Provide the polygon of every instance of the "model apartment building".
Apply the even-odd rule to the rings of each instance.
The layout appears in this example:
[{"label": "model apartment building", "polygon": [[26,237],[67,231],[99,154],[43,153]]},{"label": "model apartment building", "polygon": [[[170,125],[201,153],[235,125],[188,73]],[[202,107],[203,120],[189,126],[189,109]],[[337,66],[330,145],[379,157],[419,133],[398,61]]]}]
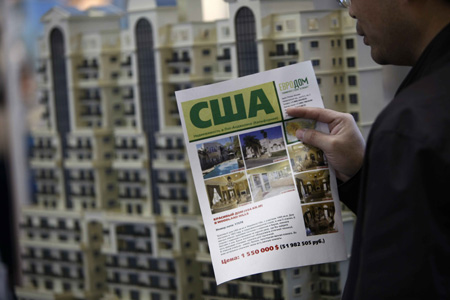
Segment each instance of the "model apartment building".
[{"label": "model apartment building", "polygon": [[[43,16],[44,32],[39,42],[39,59],[37,68],[39,101],[44,108],[42,127],[31,129],[32,146],[29,151],[30,181],[32,185],[32,201],[21,211],[20,245],[23,283],[15,289],[19,300],[214,300],[237,299],[278,300],[339,299],[346,273],[346,262],[303,267],[252,275],[217,286],[214,275],[189,163],[185,151],[174,91],[217,82],[308,60],[312,60],[326,108],[351,113],[362,128],[371,123],[382,105],[381,68],[374,64],[356,36],[355,23],[342,8],[325,9],[317,7],[318,0],[225,0],[229,5],[229,18],[212,22],[203,21],[202,0],[178,0],[177,6],[159,6],[156,0],[129,0],[125,11],[109,6],[91,8],[85,11],[56,6]],[[351,238],[353,218],[349,212],[344,212],[344,227]]]}]

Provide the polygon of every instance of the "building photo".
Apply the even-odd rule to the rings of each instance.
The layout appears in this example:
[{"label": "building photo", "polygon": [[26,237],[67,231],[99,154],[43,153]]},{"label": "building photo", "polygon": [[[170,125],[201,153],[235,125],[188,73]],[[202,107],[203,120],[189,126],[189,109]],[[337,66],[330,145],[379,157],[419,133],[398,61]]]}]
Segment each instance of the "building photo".
[{"label": "building photo", "polygon": [[258,201],[270,198],[288,192],[294,191],[295,189],[290,166],[288,160],[282,162],[262,167],[249,170],[247,172],[254,201]]},{"label": "building photo", "polygon": [[295,119],[285,122],[284,123],[286,134],[286,139],[288,144],[292,143],[297,142],[299,141],[295,134],[298,129],[315,129],[316,124],[316,120],[305,119],[301,119],[297,118],[299,119]]},{"label": "building photo", "polygon": [[241,150],[238,137],[237,136],[233,136],[209,142],[203,143],[197,145],[197,151],[203,174],[205,179],[227,174],[243,169],[244,167]]},{"label": "building photo", "polygon": [[332,195],[330,185],[330,177],[328,168],[323,170],[307,172],[295,175],[295,179],[298,193],[302,203],[306,203],[322,201],[332,200]]},{"label": "building photo", "polygon": [[205,184],[212,213],[214,214],[236,208],[243,205],[253,202],[251,196],[247,179],[244,172],[236,173],[205,180]]},{"label": "building photo", "polygon": [[281,127],[277,126],[278,127],[269,128],[261,130],[256,130],[252,132],[239,135],[240,139],[246,167],[248,169],[257,167],[268,164],[285,159],[287,159],[286,147],[283,138]]},{"label": "building photo", "polygon": [[328,203],[308,205],[302,206],[302,209],[306,232],[308,236],[324,234],[337,232],[337,228],[335,226],[335,222],[334,217],[335,211],[334,202],[326,202]]},{"label": "building photo", "polygon": [[324,155],[323,151],[315,147],[303,143],[299,143],[294,145],[288,146],[288,150],[290,158],[291,165],[294,172],[301,172],[309,170],[317,169],[326,168],[328,164],[325,156]]}]

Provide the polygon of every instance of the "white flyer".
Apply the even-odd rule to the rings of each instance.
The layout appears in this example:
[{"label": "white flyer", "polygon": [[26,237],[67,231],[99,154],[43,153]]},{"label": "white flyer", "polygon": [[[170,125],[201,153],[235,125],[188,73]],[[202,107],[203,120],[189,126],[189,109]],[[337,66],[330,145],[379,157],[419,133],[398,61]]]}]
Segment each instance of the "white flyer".
[{"label": "white flyer", "polygon": [[294,134],[298,128],[311,128],[328,133],[328,125],[309,120],[292,118],[285,113],[287,107],[324,107],[311,62],[303,62],[297,64],[223,82],[176,92],[185,141],[208,241],[213,266],[217,284],[252,274],[281,269],[343,260],[347,258],[341,212],[334,170],[328,164],[326,158],[321,150],[299,142]]}]

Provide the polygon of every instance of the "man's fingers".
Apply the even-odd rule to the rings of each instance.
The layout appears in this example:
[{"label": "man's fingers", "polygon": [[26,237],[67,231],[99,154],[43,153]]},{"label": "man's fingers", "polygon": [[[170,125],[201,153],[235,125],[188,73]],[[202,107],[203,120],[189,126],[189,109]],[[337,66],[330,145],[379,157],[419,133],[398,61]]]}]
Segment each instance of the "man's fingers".
[{"label": "man's fingers", "polygon": [[299,129],[296,133],[297,138],[303,142],[310,145],[318,148],[326,152],[327,147],[331,144],[329,142],[331,137],[328,135],[312,129]]},{"label": "man's fingers", "polygon": [[339,115],[339,113],[335,111],[327,109],[321,108],[304,107],[300,108],[301,107],[297,107],[295,108],[288,108],[286,111],[287,114],[291,116],[296,117],[316,120],[320,122],[326,123],[328,124],[333,122]]}]

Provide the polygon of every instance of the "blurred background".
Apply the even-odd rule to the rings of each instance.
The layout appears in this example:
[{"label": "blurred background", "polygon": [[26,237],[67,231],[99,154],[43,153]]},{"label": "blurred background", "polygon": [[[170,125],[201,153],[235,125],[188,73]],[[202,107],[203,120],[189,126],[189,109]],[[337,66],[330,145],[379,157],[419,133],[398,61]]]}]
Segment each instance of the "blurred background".
[{"label": "blurred background", "polygon": [[[17,299],[290,299],[339,299],[346,276],[346,262],[257,274],[219,286],[215,285],[206,239],[183,143],[174,91],[229,79],[306,60],[312,60],[326,107],[352,113],[366,138],[376,116],[390,100],[409,68],[375,65],[354,29],[354,22],[335,1],[185,0],[82,0],[0,0],[0,176],[1,280],[0,299],[7,299],[7,291],[13,291]],[[344,217],[350,247],[354,216],[347,210]]]}]

